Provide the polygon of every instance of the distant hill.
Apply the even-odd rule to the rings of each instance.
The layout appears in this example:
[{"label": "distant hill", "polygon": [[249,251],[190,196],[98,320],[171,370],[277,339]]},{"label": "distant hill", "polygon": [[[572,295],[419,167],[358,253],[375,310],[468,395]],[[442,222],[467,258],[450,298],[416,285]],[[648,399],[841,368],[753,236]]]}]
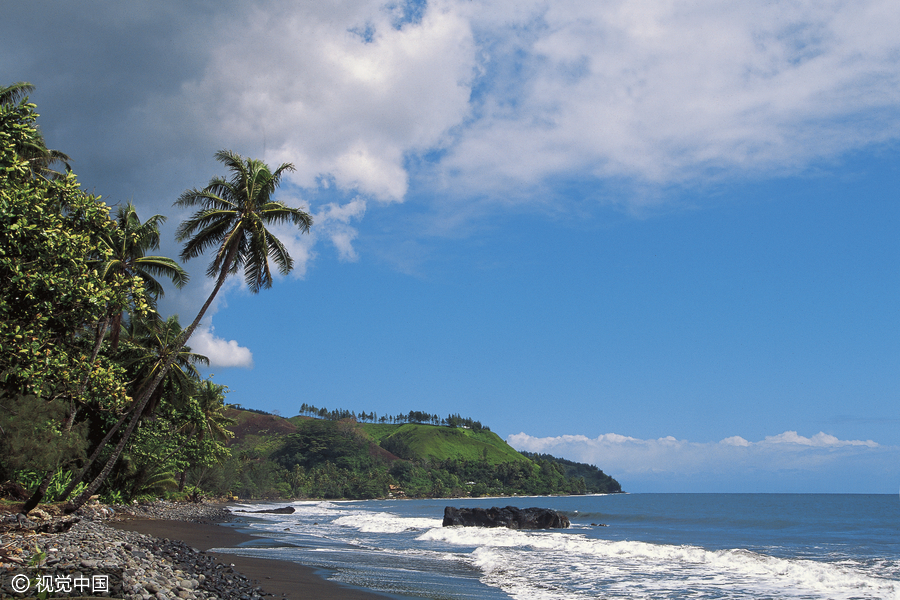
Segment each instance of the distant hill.
[{"label": "distant hill", "polygon": [[362,429],[368,433],[374,441],[397,456],[409,460],[449,460],[485,461],[493,465],[500,463],[530,461],[510,446],[496,434],[488,430],[475,431],[467,428],[462,428],[417,424],[385,425],[381,424],[361,424]]},{"label": "distant hill", "polygon": [[546,460],[554,462],[562,466],[567,477],[583,478],[585,482],[585,489],[586,493],[622,493],[620,484],[614,479],[595,466],[552,456],[548,454],[541,454],[526,452],[521,452],[522,455],[533,460]]},{"label": "distant hill", "polygon": [[[595,467],[544,455],[526,455],[515,450],[497,435],[476,421],[454,417],[444,422],[477,424],[478,428],[418,423],[362,423],[353,418],[326,419],[300,415],[287,419],[260,411],[250,411],[231,406],[226,415],[236,422],[231,428],[235,435],[228,445],[232,456],[222,465],[192,469],[192,474],[201,481],[204,490],[250,498],[318,497],[325,498],[446,497],[597,493],[622,491],[617,482]],[[332,415],[343,416],[343,412],[331,411]]]}]

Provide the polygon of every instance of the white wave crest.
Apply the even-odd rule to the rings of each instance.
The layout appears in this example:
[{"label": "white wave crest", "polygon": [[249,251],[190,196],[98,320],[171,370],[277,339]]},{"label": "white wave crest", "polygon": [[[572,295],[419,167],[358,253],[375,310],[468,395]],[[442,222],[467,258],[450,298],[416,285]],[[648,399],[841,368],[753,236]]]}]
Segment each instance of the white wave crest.
[{"label": "white wave crest", "polygon": [[391,513],[361,512],[355,512],[336,518],[333,524],[353,528],[365,533],[398,533],[406,531],[413,531],[440,527],[442,522],[440,519],[424,518],[404,518]]},{"label": "white wave crest", "polygon": [[715,597],[727,588],[729,598],[816,598],[833,600],[866,599],[900,599],[900,582],[875,577],[848,563],[839,564],[799,559],[782,559],[745,550],[710,550],[688,545],[678,546],[640,542],[598,540],[572,533],[527,532],[504,529],[463,528],[433,528],[416,539],[424,541],[435,541],[476,548],[471,555],[471,562],[484,573],[483,582],[500,588],[515,598],[527,599],[597,597],[684,597],[684,593],[697,598]]}]

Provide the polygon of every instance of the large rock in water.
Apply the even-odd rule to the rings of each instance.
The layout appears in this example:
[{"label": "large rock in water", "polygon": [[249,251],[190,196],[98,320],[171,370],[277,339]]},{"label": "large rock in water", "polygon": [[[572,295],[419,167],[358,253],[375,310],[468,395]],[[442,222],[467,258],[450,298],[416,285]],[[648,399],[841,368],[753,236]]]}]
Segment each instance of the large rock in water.
[{"label": "large rock in water", "polygon": [[253,513],[260,514],[258,513],[279,514],[293,514],[295,511],[294,507],[287,506],[289,507],[284,507],[272,509],[267,509],[252,511],[234,511],[237,512],[244,512]]},{"label": "large rock in water", "polygon": [[530,508],[520,509],[516,507],[509,506],[502,508],[493,507],[489,509],[481,508],[455,508],[447,505],[444,511],[443,526],[507,527],[513,529],[536,529],[567,528],[571,525],[568,518],[554,510],[541,508]]}]

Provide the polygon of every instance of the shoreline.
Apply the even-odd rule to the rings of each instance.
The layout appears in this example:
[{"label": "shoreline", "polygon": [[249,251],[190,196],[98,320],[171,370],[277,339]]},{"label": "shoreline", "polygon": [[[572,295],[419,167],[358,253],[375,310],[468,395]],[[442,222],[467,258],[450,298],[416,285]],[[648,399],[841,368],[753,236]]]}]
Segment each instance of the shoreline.
[{"label": "shoreline", "polygon": [[314,568],[284,560],[254,558],[228,553],[214,552],[214,548],[237,548],[244,543],[266,538],[252,535],[224,526],[228,521],[205,523],[135,517],[109,522],[111,527],[143,534],[162,540],[179,540],[187,545],[215,558],[219,563],[232,568],[260,586],[263,592],[279,598],[290,600],[306,600],[313,598],[328,600],[334,599],[361,600],[386,600],[391,597],[374,592],[350,587],[329,580],[319,575]]},{"label": "shoreline", "polygon": [[194,504],[159,501],[146,505],[109,507],[93,504],[79,510],[64,531],[57,533],[40,533],[40,527],[65,521],[39,508],[32,512],[27,527],[20,527],[12,512],[0,518],[0,597],[11,596],[9,586],[14,573],[31,570],[26,566],[44,553],[38,572],[56,578],[76,571],[85,573],[111,570],[117,573],[109,591],[112,597],[130,600],[261,600],[265,598],[305,599],[390,600],[393,596],[330,581],[314,568],[288,561],[247,557],[211,551],[216,548],[238,548],[243,543],[266,538],[245,533],[225,525],[235,521],[235,515],[223,504]]}]

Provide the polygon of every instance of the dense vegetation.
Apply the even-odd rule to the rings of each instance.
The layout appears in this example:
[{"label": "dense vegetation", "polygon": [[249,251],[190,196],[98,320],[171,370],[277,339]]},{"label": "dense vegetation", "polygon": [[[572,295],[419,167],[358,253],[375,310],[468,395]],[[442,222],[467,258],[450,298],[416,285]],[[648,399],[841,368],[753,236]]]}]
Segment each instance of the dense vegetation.
[{"label": "dense vegetation", "polygon": [[267,227],[287,223],[306,233],[313,222],[308,214],[272,199],[282,175],[294,167],[285,163],[273,171],[265,163],[223,151],[216,154],[230,178],[214,177],[205,188],[186,190],[175,203],[198,210],[178,226],[176,238],[183,243],[182,262],[212,251],[207,274],[216,284],[194,320],[183,329],[177,316],[157,313],[163,277],[180,289],[189,277],[176,260],[151,253],[159,249],[161,214],[142,221],[131,203],[111,209],[99,197],[83,193],[64,153],[46,148],[37,123],[36,106],[28,101],[28,83],[0,88],[0,479],[16,480],[29,490],[25,513],[41,501],[69,501],[65,508],[72,512],[94,494],[115,502],[167,494],[211,493],[259,497],[346,497],[503,495],[620,491],[616,482],[589,466],[516,452],[480,422],[454,413],[445,417],[420,411],[391,415],[319,408],[303,403],[298,416],[286,419],[257,410],[226,407],[227,388],[199,375],[207,358],[192,352],[187,342],[228,276],[241,272],[251,293],[272,285],[272,266],[287,274],[293,263],[284,246]]},{"label": "dense vegetation", "polygon": [[594,465],[576,462],[546,454],[541,454],[526,452],[522,452],[523,455],[535,461],[550,461],[559,464],[567,478],[568,477],[584,480],[584,493],[617,493],[622,491],[619,483]]},{"label": "dense vegetation", "polygon": [[231,457],[224,464],[196,471],[197,479],[210,492],[250,498],[298,497],[303,498],[369,498],[395,496],[416,497],[445,497],[604,493],[621,492],[620,484],[594,467],[545,455],[530,457],[516,451],[486,427],[477,432],[468,428],[405,423],[400,424],[361,423],[352,418],[333,420],[297,416],[289,419],[231,408],[228,414],[236,423]]},{"label": "dense vegetation", "polygon": [[0,88],[0,385],[0,477],[25,483],[32,492],[24,507],[26,513],[42,500],[72,500],[66,510],[74,511],[96,492],[113,501],[185,487],[188,466],[200,468],[228,459],[224,387],[202,379],[196,367],[208,361],[185,345],[227,277],[241,270],[252,293],[272,284],[271,265],[286,274],[293,264],[283,245],[266,226],[288,222],[307,232],[311,222],[309,215],[270,198],[284,172],[294,167],[285,164],[272,172],[265,164],[224,151],[216,155],[232,178],[213,178],[206,188],[185,191],[175,204],[199,209],[178,228],[177,238],[185,243],[180,259],[189,260],[211,249],[215,255],[206,274],[216,279],[213,291],[191,324],[183,330],[176,316],[160,317],[155,307],[164,290],[156,277],[170,278],[177,288],[187,283],[187,274],[174,259],[150,254],[160,246],[159,225],[165,218],[156,214],[142,223],[132,205],[119,206],[114,215],[101,198],[83,193],[64,153],[47,149],[37,123],[36,106],[27,100],[33,86],[23,83]]}]

